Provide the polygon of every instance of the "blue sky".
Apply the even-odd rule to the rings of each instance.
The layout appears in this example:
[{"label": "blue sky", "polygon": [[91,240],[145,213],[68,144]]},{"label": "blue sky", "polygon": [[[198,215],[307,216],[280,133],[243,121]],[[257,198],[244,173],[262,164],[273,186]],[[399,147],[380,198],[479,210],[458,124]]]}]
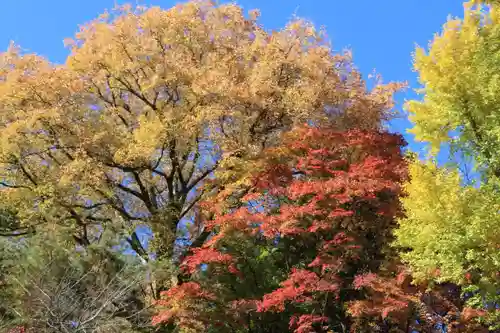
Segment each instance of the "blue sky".
[{"label": "blue sky", "polygon": [[[416,98],[411,89],[417,87],[417,75],[412,70],[412,53],[416,44],[426,46],[435,33],[440,30],[448,15],[461,16],[463,9],[461,0],[382,0],[378,1],[360,0],[356,1],[322,0],[241,0],[237,2],[247,9],[259,8],[262,14],[261,21],[267,29],[276,29],[282,27],[294,14],[311,20],[318,26],[325,26],[335,49],[339,51],[345,48],[351,48],[356,66],[367,76],[375,69],[385,80],[408,81],[411,88],[397,96],[398,107],[400,110],[404,99]],[[5,49],[11,39],[29,51],[43,55],[56,62],[63,62],[67,54],[63,44],[63,39],[74,35],[79,25],[93,19],[107,8],[111,8],[116,4],[124,1],[106,0],[3,0],[0,23],[0,47]],[[157,0],[141,0],[139,4],[156,5],[167,8],[173,5],[177,1]],[[392,121],[392,129],[403,133],[411,125],[406,119]],[[413,150],[419,150],[421,146],[413,143],[411,136],[405,135]]]}]

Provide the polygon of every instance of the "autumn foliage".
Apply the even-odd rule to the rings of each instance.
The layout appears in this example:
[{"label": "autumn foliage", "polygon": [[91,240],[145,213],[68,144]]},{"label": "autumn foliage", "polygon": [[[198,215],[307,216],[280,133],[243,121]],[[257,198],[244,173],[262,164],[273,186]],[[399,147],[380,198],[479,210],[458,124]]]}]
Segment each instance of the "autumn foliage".
[{"label": "autumn foliage", "polygon": [[[252,173],[252,186],[245,188],[246,193],[236,207],[221,209],[213,202],[217,213],[212,221],[207,222],[214,234],[212,239],[184,259],[184,264],[200,284],[190,285],[195,291],[202,285],[208,290],[220,289],[216,296],[221,304],[247,304],[240,308],[219,310],[240,318],[248,318],[241,323],[248,326],[251,321],[257,321],[267,313],[281,313],[291,329],[297,332],[310,332],[319,327],[335,329],[341,324],[335,315],[346,316],[342,306],[362,297],[361,293],[354,298],[348,296],[349,290],[359,289],[361,280],[367,280],[364,272],[378,269],[382,262],[381,253],[391,239],[390,230],[400,211],[398,196],[401,190],[400,184],[405,178],[405,163],[400,151],[405,142],[400,136],[378,131],[353,130],[342,132],[327,128],[304,126],[288,134],[283,147],[266,152],[260,171]],[[260,288],[240,299],[237,294],[228,295],[226,291],[247,284],[267,285],[262,276],[246,277],[252,263],[231,244],[238,241],[237,237],[243,237],[254,244],[265,243],[261,251],[273,252],[271,256],[279,256],[283,263],[268,261],[268,265],[280,265],[282,280],[277,282],[275,288]],[[181,321],[185,318],[176,317],[175,310],[165,308],[155,321]],[[185,293],[184,289],[171,289],[165,299],[177,298],[171,293]],[[196,312],[189,316],[192,321],[198,321],[203,312]],[[230,276],[204,273],[215,270]],[[222,196],[219,200],[227,201],[227,196]],[[199,274],[193,271],[198,266]]]},{"label": "autumn foliage", "polygon": [[[64,63],[56,64],[36,54],[27,54],[14,44],[0,56],[0,332],[19,333],[93,332],[102,333],[314,333],[483,333],[500,331],[500,170],[499,73],[500,7],[497,1],[467,1],[463,19],[450,19],[426,50],[417,48],[415,63],[423,88],[423,99],[406,103],[416,140],[430,145],[425,162],[408,153],[403,136],[388,130],[387,122],[393,118],[394,94],[406,85],[399,83],[384,84],[379,76],[370,86],[355,67],[349,52],[335,53],[325,32],[304,19],[294,18],[280,30],[268,31],[259,23],[259,10],[245,12],[238,4],[194,0],[169,8],[120,6],[83,25],[74,38],[66,41],[71,52]],[[450,156],[445,166],[438,156],[446,151]]]}]

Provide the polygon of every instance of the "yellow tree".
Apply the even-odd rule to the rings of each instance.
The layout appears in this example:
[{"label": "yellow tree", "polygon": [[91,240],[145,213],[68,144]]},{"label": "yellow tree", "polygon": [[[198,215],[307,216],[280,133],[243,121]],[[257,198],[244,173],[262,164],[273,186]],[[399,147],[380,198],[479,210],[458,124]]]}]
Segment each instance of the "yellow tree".
[{"label": "yellow tree", "polygon": [[[475,313],[487,319],[497,330],[500,322],[499,304],[500,274],[500,221],[498,215],[500,204],[499,188],[500,166],[500,124],[498,114],[500,103],[500,54],[498,44],[500,33],[500,7],[497,1],[467,1],[465,5],[464,19],[451,19],[444,25],[442,33],[435,36],[427,51],[418,48],[415,58],[415,67],[419,73],[424,95],[422,101],[410,101],[407,106],[415,126],[412,130],[416,138],[431,145],[431,156],[435,157],[442,147],[448,145],[453,153],[458,152],[473,160],[479,180],[474,184],[465,184],[457,162],[444,169],[436,166],[434,162],[424,163],[417,161],[410,166],[410,182],[406,187],[408,195],[403,201],[407,217],[400,220],[400,226],[396,233],[398,245],[406,251],[401,256],[410,266],[416,280],[458,285],[469,307],[474,308]],[[463,312],[465,319],[470,308],[465,308]]]},{"label": "yellow tree", "polygon": [[[329,122],[339,127],[375,128],[391,114],[393,92],[400,87],[396,84],[378,85],[368,92],[359,74],[352,68],[349,54],[334,55],[322,32],[304,20],[295,20],[279,31],[267,32],[257,23],[258,11],[252,11],[247,16],[235,4],[217,5],[208,1],[193,1],[170,9],[121,7],[82,27],[74,40],[68,41],[72,51],[65,64],[56,65],[36,55],[23,53],[14,46],[0,57],[0,174],[2,203],[14,208],[24,226],[40,225],[45,228],[66,228],[82,246],[98,238],[100,227],[122,232],[133,249],[146,260],[151,252],[162,258],[171,258],[182,225],[192,214],[200,198],[213,192],[221,183],[233,181],[240,170],[248,166],[245,162],[260,153],[263,148],[276,144],[280,133],[305,122]],[[151,246],[146,248],[141,244],[135,231],[138,225],[146,225],[155,234]],[[187,243],[201,244],[208,235],[201,227],[189,233]]]}]

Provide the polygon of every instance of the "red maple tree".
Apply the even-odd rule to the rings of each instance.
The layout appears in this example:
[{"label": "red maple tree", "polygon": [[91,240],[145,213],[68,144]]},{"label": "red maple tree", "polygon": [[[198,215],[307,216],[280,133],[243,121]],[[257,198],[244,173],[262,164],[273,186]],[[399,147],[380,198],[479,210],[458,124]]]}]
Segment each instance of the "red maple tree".
[{"label": "red maple tree", "polygon": [[[406,178],[406,168],[401,149],[405,143],[401,136],[381,131],[339,131],[311,126],[304,126],[288,134],[284,140],[284,146],[265,152],[259,168],[251,173],[251,186],[247,186],[238,198],[238,204],[227,207],[227,193],[216,201],[205,205],[205,209],[212,209],[216,216],[205,224],[212,233],[212,238],[200,248],[193,250],[184,260],[183,267],[190,273],[191,280],[199,280],[210,292],[219,291],[214,297],[219,299],[208,308],[218,307],[219,314],[242,320],[242,325],[247,327],[273,313],[286,317],[289,329],[297,333],[313,332],[334,327],[339,323],[338,315],[347,316],[342,304],[348,304],[352,297],[364,297],[357,290],[361,285],[360,280],[371,278],[365,272],[376,271],[384,259],[382,252],[390,240],[394,219],[400,212],[398,197],[401,192],[401,182]],[[239,288],[250,283],[250,277],[241,272],[251,271],[250,260],[231,244],[246,243],[249,239],[255,246],[265,244],[265,250],[279,252],[281,263],[273,263],[277,278],[284,277],[274,289],[258,288],[251,292],[240,292]],[[169,309],[156,316],[156,322],[179,321]],[[267,280],[269,275],[257,277],[251,279],[257,286],[273,286]],[[187,283],[168,291],[170,299],[180,297]],[[201,292],[196,284],[197,293],[206,298],[206,292]],[[201,315],[193,313],[191,319]],[[211,269],[202,269],[205,264]],[[191,281],[189,287],[196,287]]]}]

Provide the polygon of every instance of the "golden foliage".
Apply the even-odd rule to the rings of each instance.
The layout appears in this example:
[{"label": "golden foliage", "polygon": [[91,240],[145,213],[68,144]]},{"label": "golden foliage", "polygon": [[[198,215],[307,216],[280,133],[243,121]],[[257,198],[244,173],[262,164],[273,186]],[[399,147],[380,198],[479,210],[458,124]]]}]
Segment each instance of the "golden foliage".
[{"label": "golden foliage", "polygon": [[171,239],[179,221],[189,213],[201,195],[196,188],[217,169],[244,165],[241,158],[255,156],[265,147],[273,145],[281,132],[303,122],[333,122],[339,127],[373,128],[390,115],[393,92],[401,87],[397,84],[379,85],[368,93],[359,74],[352,67],[349,54],[334,55],[321,30],[304,20],[295,20],[279,31],[267,32],[257,22],[258,12],[253,11],[246,18],[241,8],[233,4],[217,5],[209,1],[194,1],[168,9],[120,7],[83,26],[73,41],[69,39],[71,54],[64,65],[55,65],[36,55],[24,54],[14,46],[0,56],[0,178],[5,188],[0,192],[4,203],[18,208],[21,219],[27,224],[42,222],[63,223],[75,228],[80,241],[89,241],[88,226],[96,224],[132,228],[139,223],[150,225],[159,239]]}]

